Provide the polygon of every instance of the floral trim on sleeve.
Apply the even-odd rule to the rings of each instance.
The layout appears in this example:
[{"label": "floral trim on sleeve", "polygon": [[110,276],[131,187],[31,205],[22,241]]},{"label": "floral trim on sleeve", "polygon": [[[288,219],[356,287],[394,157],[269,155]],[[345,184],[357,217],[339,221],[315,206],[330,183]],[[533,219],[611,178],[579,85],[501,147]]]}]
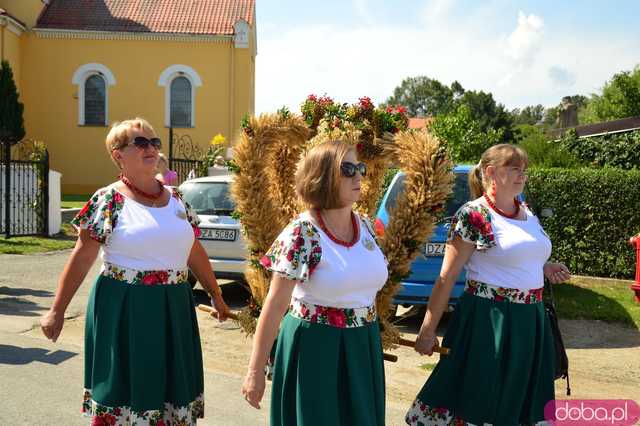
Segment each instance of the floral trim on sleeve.
[{"label": "floral trim on sleeve", "polygon": [[322,253],[318,231],[308,220],[298,218],[288,225],[277,238],[265,255],[261,258],[260,263],[265,269],[282,274],[289,279],[304,282],[308,280],[320,262]]},{"label": "floral trim on sleeve", "polygon": [[110,236],[115,228],[118,216],[124,204],[124,196],[113,188],[106,187],[99,190],[91,197],[77,215],[71,220],[71,224],[78,230],[83,229],[87,230],[91,238],[103,244],[107,244]]},{"label": "floral trim on sleeve", "polygon": [[187,220],[191,225],[194,231],[196,238],[200,236],[200,230],[198,226],[200,222],[200,220],[198,216],[191,206],[184,199],[182,194],[176,187],[172,188],[171,187],[172,195],[175,198],[184,206]]},{"label": "floral trim on sleeve", "polygon": [[491,221],[491,215],[489,209],[484,205],[477,203],[466,203],[457,211],[452,220],[447,239],[448,242],[453,240],[456,236],[460,236],[461,240],[471,243],[475,243],[477,250],[484,251],[496,246],[495,238],[492,230]]}]

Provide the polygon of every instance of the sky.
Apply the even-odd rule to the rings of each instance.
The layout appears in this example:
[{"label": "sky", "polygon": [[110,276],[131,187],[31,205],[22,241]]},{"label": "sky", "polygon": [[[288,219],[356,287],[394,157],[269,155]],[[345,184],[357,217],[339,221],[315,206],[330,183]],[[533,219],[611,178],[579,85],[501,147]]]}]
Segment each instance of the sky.
[{"label": "sky", "polygon": [[296,112],[308,94],[326,94],[340,102],[356,102],[359,97],[368,96],[376,103],[384,102],[404,78],[424,75],[448,85],[457,79],[465,89],[491,92],[496,100],[510,109],[539,104],[546,106],[557,105],[565,95],[598,93],[606,81],[618,72],[632,69],[640,63],[640,26],[636,23],[640,12],[640,0],[397,0],[256,0],[257,45],[256,72],[256,113],[273,112],[284,106]]}]

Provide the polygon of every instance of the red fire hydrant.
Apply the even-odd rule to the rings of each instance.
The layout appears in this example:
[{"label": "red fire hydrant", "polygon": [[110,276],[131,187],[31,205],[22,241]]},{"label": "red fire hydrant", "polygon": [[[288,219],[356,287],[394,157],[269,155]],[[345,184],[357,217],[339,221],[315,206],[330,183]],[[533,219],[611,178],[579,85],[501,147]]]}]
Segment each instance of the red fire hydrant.
[{"label": "red fire hydrant", "polygon": [[629,240],[629,244],[636,248],[636,270],[635,283],[629,287],[635,292],[635,298],[636,302],[640,303],[640,233]]}]

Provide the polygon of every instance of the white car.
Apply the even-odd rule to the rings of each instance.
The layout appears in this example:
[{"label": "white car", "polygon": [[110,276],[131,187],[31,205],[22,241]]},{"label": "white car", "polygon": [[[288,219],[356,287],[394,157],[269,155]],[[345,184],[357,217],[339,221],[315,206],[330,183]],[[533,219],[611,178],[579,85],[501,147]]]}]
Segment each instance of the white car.
[{"label": "white car", "polygon": [[[201,232],[199,239],[206,251],[217,278],[244,280],[244,272],[249,255],[246,241],[241,233],[239,221],[230,216],[235,209],[235,204],[230,195],[230,185],[233,180],[233,174],[214,176],[192,179],[181,184],[179,188],[185,199],[195,211],[199,217],[200,221],[199,227]],[[196,281],[190,276],[190,280],[193,286]]]}]

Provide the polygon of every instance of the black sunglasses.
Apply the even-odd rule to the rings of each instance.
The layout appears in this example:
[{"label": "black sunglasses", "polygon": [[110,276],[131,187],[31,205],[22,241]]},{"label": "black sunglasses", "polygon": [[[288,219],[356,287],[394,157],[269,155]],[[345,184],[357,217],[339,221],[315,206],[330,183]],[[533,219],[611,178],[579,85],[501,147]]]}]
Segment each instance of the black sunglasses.
[{"label": "black sunglasses", "polygon": [[355,176],[356,172],[359,172],[362,177],[366,176],[366,165],[361,162],[357,164],[346,162],[342,162],[340,166],[341,174],[345,177],[351,178]]},{"label": "black sunglasses", "polygon": [[161,149],[162,144],[160,139],[156,137],[150,139],[140,136],[134,138],[133,142],[131,142],[136,148],[141,149],[146,149],[149,145],[157,149]]}]

